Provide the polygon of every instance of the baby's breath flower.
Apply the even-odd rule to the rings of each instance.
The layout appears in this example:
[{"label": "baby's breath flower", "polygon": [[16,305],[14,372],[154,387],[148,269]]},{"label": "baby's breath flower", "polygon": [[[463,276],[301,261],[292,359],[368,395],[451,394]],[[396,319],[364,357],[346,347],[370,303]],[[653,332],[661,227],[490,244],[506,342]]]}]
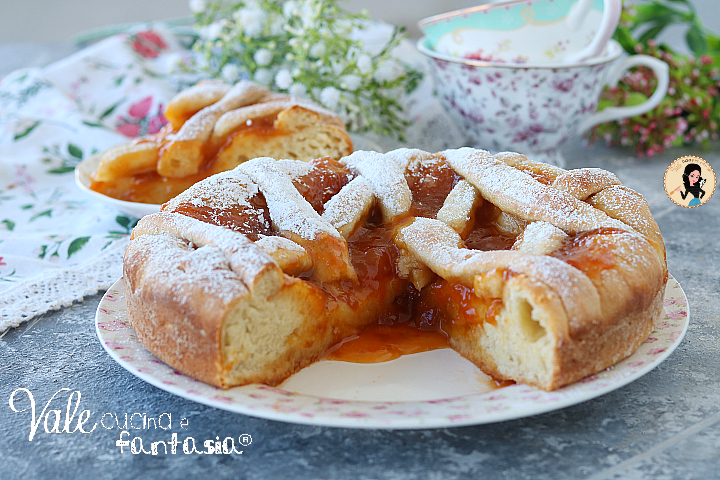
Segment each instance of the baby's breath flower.
[{"label": "baby's breath flower", "polygon": [[298,97],[303,97],[306,95],[307,91],[307,87],[304,85],[300,83],[293,83],[288,90],[288,91],[291,96]]},{"label": "baby's breath flower", "polygon": [[272,36],[278,36],[284,34],[285,21],[280,17],[276,17],[270,25],[269,34]]},{"label": "baby's breath flower", "polygon": [[205,0],[190,0],[189,5],[189,7],[192,13],[199,13],[203,12],[206,8],[206,4]]},{"label": "baby's breath flower", "polygon": [[358,58],[357,63],[357,67],[360,73],[364,75],[370,73],[372,69],[373,65],[372,64],[372,60],[370,56],[365,53]]},{"label": "baby's breath flower", "polygon": [[332,86],[328,86],[323,89],[320,94],[320,99],[321,103],[331,110],[334,109],[337,105],[341,95],[339,90]]},{"label": "baby's breath flower", "polygon": [[203,0],[193,4],[200,36],[192,50],[203,55],[204,63],[195,62],[195,67],[228,81],[243,76],[264,85],[288,92],[293,96],[308,97],[339,114],[351,131],[373,131],[382,135],[394,134],[402,139],[407,122],[402,116],[400,98],[419,84],[421,73],[391,55],[402,39],[401,31],[396,28],[386,45],[370,50],[359,38],[356,31],[366,27],[368,14],[351,14],[341,9],[336,0],[239,0],[232,2],[221,0]]},{"label": "baby's breath flower", "polygon": [[283,14],[286,18],[290,18],[296,15],[299,10],[298,2],[291,0],[284,3],[282,8]]},{"label": "baby's breath flower", "polygon": [[255,71],[254,77],[256,81],[264,85],[270,85],[273,81],[273,73],[269,69],[261,68]]},{"label": "baby's breath flower", "polygon": [[334,75],[338,76],[342,74],[345,68],[345,64],[344,62],[336,61],[332,61],[331,64],[331,69]]},{"label": "baby's breath flower", "polygon": [[325,45],[322,43],[315,43],[310,47],[309,52],[309,56],[312,58],[320,58],[325,52]]},{"label": "baby's breath flower", "polygon": [[385,62],[377,68],[373,76],[373,78],[379,82],[391,82],[398,78],[401,74],[401,70],[391,61]]},{"label": "baby's breath flower", "polygon": [[346,75],[340,78],[341,81],[340,86],[344,89],[353,92],[357,90],[360,86],[362,82],[362,78],[357,75]]},{"label": "baby's breath flower", "polygon": [[219,22],[215,22],[205,26],[200,29],[199,33],[200,37],[206,40],[211,41],[218,39],[222,30],[222,26]]},{"label": "baby's breath flower", "polygon": [[271,52],[268,49],[262,48],[257,50],[253,56],[253,58],[257,65],[261,67],[268,66],[272,62],[273,56]]},{"label": "baby's breath flower", "polygon": [[275,76],[275,83],[280,89],[285,90],[289,88],[292,84],[293,80],[291,73],[286,69],[280,69]]},{"label": "baby's breath flower", "polygon": [[224,80],[229,83],[234,83],[238,81],[240,72],[239,68],[234,64],[226,64],[221,71],[221,75]]},{"label": "baby's breath flower", "polygon": [[243,28],[245,35],[252,38],[261,34],[266,24],[266,12],[260,8],[245,8],[238,11],[239,15],[235,19]]}]

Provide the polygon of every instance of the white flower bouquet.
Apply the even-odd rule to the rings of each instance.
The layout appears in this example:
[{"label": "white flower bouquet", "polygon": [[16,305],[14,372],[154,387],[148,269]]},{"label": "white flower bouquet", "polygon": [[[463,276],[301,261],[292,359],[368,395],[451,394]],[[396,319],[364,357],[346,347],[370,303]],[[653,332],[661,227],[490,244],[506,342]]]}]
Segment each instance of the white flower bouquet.
[{"label": "white flower bouquet", "polygon": [[191,0],[190,5],[195,16],[198,38],[192,47],[201,55],[194,68],[231,82],[246,78],[293,96],[308,97],[340,115],[350,131],[375,133],[403,138],[407,121],[399,97],[417,88],[422,76],[420,72],[394,57],[392,53],[403,38],[402,29],[396,27],[386,43],[372,52],[356,34],[370,23],[368,13],[352,14],[340,8],[337,0],[248,0],[236,2],[217,0]]}]

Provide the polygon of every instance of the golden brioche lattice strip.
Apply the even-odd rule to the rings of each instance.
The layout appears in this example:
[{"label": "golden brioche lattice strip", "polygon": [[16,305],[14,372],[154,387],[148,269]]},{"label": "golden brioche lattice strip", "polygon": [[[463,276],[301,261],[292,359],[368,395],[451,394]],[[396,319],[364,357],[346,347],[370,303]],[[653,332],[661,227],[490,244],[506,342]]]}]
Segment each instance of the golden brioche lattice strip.
[{"label": "golden brioche lattice strip", "polygon": [[650,208],[645,198],[637,192],[627,187],[620,185],[613,185],[587,198],[587,203],[604,212],[610,217],[621,221],[635,229],[651,241],[661,259],[665,260],[665,249],[663,239],[658,226],[651,213]]},{"label": "golden brioche lattice strip", "polygon": [[502,161],[508,165],[516,168],[522,171],[531,172],[533,175],[547,179],[550,183],[567,171],[559,167],[540,162],[534,161],[529,159],[524,155],[513,152],[501,152],[494,155],[495,158]]},{"label": "golden brioche lattice strip", "polygon": [[483,200],[476,188],[471,184],[465,180],[460,180],[453,188],[446,198],[441,208],[435,217],[449,226],[461,236],[468,226],[468,224],[475,209],[482,205]]},{"label": "golden brioche lattice strip", "polygon": [[343,158],[339,161],[360,173],[372,187],[381,209],[384,221],[390,223],[396,218],[407,213],[412,205],[412,195],[402,168],[395,162],[390,160],[381,153],[364,151],[360,151]]},{"label": "golden brioche lattice strip", "polygon": [[283,274],[277,264],[257,246],[244,235],[226,228],[203,222],[181,214],[160,212],[142,218],[133,230],[131,240],[143,235],[166,235],[191,242],[195,247],[212,246],[221,250],[227,259],[231,270],[238,274],[242,281],[249,290],[265,296],[271,295],[279,290],[284,283]]},{"label": "golden brioche lattice strip", "polygon": [[197,173],[204,159],[202,153],[203,147],[210,137],[216,122],[222,114],[239,107],[251,104],[268,93],[267,89],[251,82],[241,81],[230,89],[219,101],[201,110],[187,120],[173,138],[163,149],[157,163],[157,171],[161,176],[170,177],[182,177]]},{"label": "golden brioche lattice strip", "polygon": [[253,120],[259,118],[273,116],[284,110],[294,107],[301,107],[318,114],[323,122],[344,128],[342,120],[335,114],[307,101],[303,101],[299,99],[290,97],[279,97],[271,101],[266,101],[225,112],[217,120],[213,128],[212,134],[213,138],[223,138],[240,127],[251,125]]},{"label": "golden brioche lattice strip", "polygon": [[[313,272],[313,277],[322,282],[346,278],[357,279],[357,276],[350,262],[347,243],[337,229],[322,218],[297,190],[293,184],[291,177],[279,168],[276,160],[268,157],[260,157],[242,164],[237,169],[246,174],[257,184],[264,195],[274,229],[284,236],[304,247],[311,254],[316,267]],[[318,265],[318,259],[322,259],[322,265]]]},{"label": "golden brioche lattice strip", "polygon": [[399,166],[403,171],[408,170],[414,170],[418,165],[424,161],[429,160],[435,157],[435,155],[419,149],[399,148],[385,153],[385,156],[389,158]]},{"label": "golden brioche lattice strip", "polygon": [[92,175],[94,181],[112,182],[118,178],[155,171],[159,146],[154,142],[141,142],[139,143],[122,145],[108,149],[103,155],[100,163]]},{"label": "golden brioche lattice strip", "polygon": [[200,110],[219,101],[232,87],[229,85],[219,80],[204,80],[199,82],[195,85],[183,90],[169,101],[166,111],[165,116],[171,124],[175,130],[179,129],[182,125],[191,115]]},{"label": "golden brioche lattice strip", "polygon": [[580,200],[584,200],[588,197],[603,190],[611,186],[621,184],[620,180],[612,173],[598,168],[583,168],[568,171],[557,177],[553,182],[552,187],[565,192]]},{"label": "golden brioche lattice strip", "polygon": [[513,245],[511,249],[539,255],[546,255],[556,250],[568,236],[563,231],[549,223],[541,221],[537,221],[529,224],[520,234]]},{"label": "golden brioche lattice strip", "polygon": [[450,150],[441,153],[455,171],[475,186],[484,198],[505,212],[516,215],[525,220],[532,221],[543,220],[571,234],[592,229],[604,227],[633,231],[632,227],[610,217],[603,212],[580,200],[554,188],[543,185],[528,174],[509,166],[485,151],[466,148]]},{"label": "golden brioche lattice strip", "polygon": [[322,218],[328,222],[336,228],[345,239],[349,238],[366,219],[375,201],[375,196],[371,185],[362,176],[358,176],[347,184],[334,196],[325,204]]},{"label": "golden brioche lattice strip", "polygon": [[286,274],[296,276],[312,268],[312,260],[306,250],[296,243],[286,238],[277,236],[263,236],[254,243],[271,257]]},{"label": "golden brioche lattice strip", "polygon": [[601,317],[601,305],[599,295],[591,280],[581,271],[556,258],[543,255],[536,255],[514,250],[492,251],[478,251],[457,247],[462,242],[458,234],[445,224],[437,220],[419,217],[409,225],[401,229],[396,236],[396,243],[410,252],[421,262],[442,278],[469,286],[474,286],[476,275],[496,269],[507,269],[513,272],[527,275],[547,285],[559,295],[569,318],[595,319]]}]

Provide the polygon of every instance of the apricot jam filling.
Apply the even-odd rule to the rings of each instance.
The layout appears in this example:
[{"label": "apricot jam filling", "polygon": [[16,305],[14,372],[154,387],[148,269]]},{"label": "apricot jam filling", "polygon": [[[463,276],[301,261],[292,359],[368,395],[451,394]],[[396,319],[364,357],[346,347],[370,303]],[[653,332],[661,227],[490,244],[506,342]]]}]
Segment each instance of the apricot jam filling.
[{"label": "apricot jam filling", "polygon": [[591,278],[595,277],[604,270],[612,268],[616,265],[614,257],[604,237],[610,235],[621,233],[622,230],[611,228],[600,228],[577,234],[564,239],[560,247],[550,254],[555,257],[582,271]]},{"label": "apricot jam filling", "polygon": [[[323,283],[312,279],[312,269],[298,276],[312,285],[329,313],[345,306],[356,312],[377,311],[377,321],[337,344],[324,355],[327,359],[366,363],[382,362],[408,354],[449,347],[448,337],[486,324],[496,325],[503,306],[502,299],[478,296],[472,287],[451,282],[437,277],[419,293],[409,281],[400,278],[397,268],[398,249],[392,240],[397,229],[416,216],[435,217],[449,193],[461,178],[441,159],[420,165],[406,176],[413,198],[414,206],[407,216],[389,225],[384,223],[378,205],[372,208],[365,223],[357,229],[347,241],[350,261],[357,275],[357,281],[346,279]],[[243,233],[253,240],[263,235],[278,235],[273,230],[263,195],[259,193],[250,199],[250,207],[243,208],[238,206],[224,210],[216,210],[185,204],[178,206],[175,211],[212,224],[223,226]],[[318,213],[322,213],[326,203],[357,175],[335,160],[324,158],[313,161],[309,172],[293,180],[294,186]],[[601,248],[602,234],[616,233],[611,228],[568,237],[553,255],[590,274],[613,266],[612,254]],[[513,236],[501,233],[495,222],[501,211],[486,200],[471,215],[471,225],[464,241],[468,248],[482,250],[510,249],[515,240]],[[503,272],[503,278],[512,272]]]}]

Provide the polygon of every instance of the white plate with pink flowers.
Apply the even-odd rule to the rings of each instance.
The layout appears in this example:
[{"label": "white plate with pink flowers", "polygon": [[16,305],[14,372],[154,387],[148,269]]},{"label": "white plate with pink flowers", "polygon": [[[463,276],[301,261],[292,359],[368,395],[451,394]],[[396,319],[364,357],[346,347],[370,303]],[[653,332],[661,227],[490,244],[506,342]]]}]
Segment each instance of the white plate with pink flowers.
[{"label": "white plate with pink flowers", "polygon": [[404,356],[389,362],[374,364],[360,364],[321,360],[294,375],[277,388],[257,384],[223,390],[189,378],[160,361],[143,347],[127,319],[124,282],[121,278],[108,291],[100,302],[96,316],[96,330],[101,343],[113,359],[130,372],[157,387],[189,400],[237,413],[268,419],[303,424],[354,428],[399,429],[441,428],[500,422],[553,411],[589,400],[622,387],[648,373],[666,359],[680,343],[687,330],[689,319],[687,299],[678,282],[670,276],[665,293],[663,314],[651,335],[632,356],[605,370],[559,390],[547,392],[520,384],[497,388],[492,381],[472,364],[450,350],[445,349]]}]

